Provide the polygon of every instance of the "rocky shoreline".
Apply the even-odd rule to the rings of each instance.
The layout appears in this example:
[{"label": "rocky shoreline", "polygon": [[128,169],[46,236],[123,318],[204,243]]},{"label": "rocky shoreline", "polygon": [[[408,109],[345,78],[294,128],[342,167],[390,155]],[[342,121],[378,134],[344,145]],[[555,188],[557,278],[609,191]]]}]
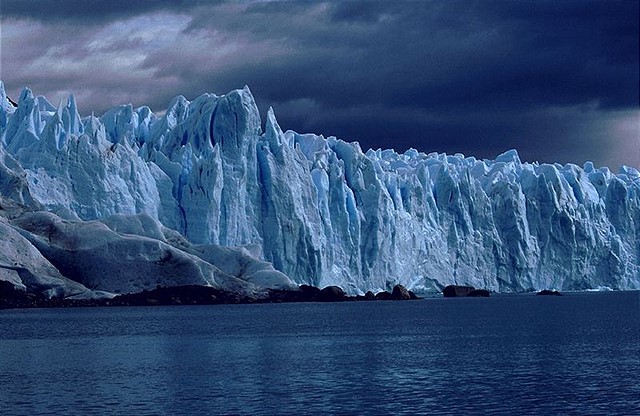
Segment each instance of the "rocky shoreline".
[{"label": "rocky shoreline", "polygon": [[[308,285],[300,285],[297,290],[269,289],[259,296],[249,296],[201,285],[188,285],[156,288],[135,293],[123,294],[110,298],[90,299],[47,297],[43,294],[26,292],[17,288],[9,282],[0,280],[0,309],[27,308],[47,308],[133,306],[205,305],[310,302],[334,302],[396,300],[415,300],[423,299],[400,284],[395,285],[392,291],[383,291],[375,294],[369,290],[365,295],[347,295],[339,286],[328,286],[322,289]],[[477,289],[471,286],[449,285],[442,290],[443,297],[489,297],[491,293],[484,289]],[[545,296],[562,296],[561,292],[554,290],[541,290],[535,294]]]},{"label": "rocky shoreline", "polygon": [[408,290],[403,285],[396,285],[391,292],[385,291],[375,294],[368,292],[364,295],[349,296],[338,286],[329,286],[321,289],[313,286],[301,285],[298,290],[284,290],[268,289],[266,296],[248,296],[204,286],[192,285],[169,287],[161,287],[136,293],[118,295],[110,299],[84,299],[62,298],[48,298],[41,294],[29,293],[16,289],[12,284],[0,280],[0,309],[17,308],[52,308],[85,307],[180,305],[250,304],[261,303],[312,302],[374,301],[379,300],[413,300],[420,299],[416,294]]}]

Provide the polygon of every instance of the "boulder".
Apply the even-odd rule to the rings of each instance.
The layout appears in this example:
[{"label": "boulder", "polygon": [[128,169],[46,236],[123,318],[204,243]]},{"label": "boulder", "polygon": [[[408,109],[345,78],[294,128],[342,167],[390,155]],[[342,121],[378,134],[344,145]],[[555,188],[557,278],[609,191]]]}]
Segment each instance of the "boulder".
[{"label": "boulder", "polygon": [[355,300],[362,301],[369,301],[376,300],[375,294],[373,292],[369,291],[368,291],[363,295],[357,295],[355,296]]},{"label": "boulder", "polygon": [[471,286],[449,285],[444,288],[442,293],[444,297],[466,297],[470,293],[477,289]]},{"label": "boulder", "polygon": [[319,291],[318,296],[318,301],[327,302],[334,302],[341,301],[345,300],[345,293],[340,287],[336,286],[328,286]]},{"label": "boulder", "polygon": [[400,284],[396,284],[393,289],[391,296],[393,300],[409,300],[411,299],[411,295],[410,295],[408,290],[402,285]]}]

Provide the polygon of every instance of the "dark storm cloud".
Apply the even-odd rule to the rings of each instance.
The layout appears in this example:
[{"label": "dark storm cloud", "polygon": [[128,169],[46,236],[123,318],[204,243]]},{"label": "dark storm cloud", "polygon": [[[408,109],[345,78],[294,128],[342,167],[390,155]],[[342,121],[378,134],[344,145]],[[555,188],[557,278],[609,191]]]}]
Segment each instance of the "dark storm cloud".
[{"label": "dark storm cloud", "polygon": [[[277,56],[263,68],[266,74],[255,73],[251,78],[278,78],[285,67],[287,84],[269,82],[273,90],[265,92],[271,97],[286,95],[291,98],[324,92],[320,99],[332,105],[351,105],[364,99],[411,107],[432,108],[484,105],[499,108],[538,105],[567,105],[596,100],[605,107],[627,107],[638,103],[637,88],[632,87],[637,79],[637,2],[613,3],[615,7],[589,2],[566,2],[561,6],[551,3],[424,2],[414,3],[359,2],[342,2],[328,5],[325,10],[298,14],[280,4],[257,5],[240,14],[212,16],[205,15],[192,21],[191,28],[198,27],[208,30],[226,30],[260,39],[280,40],[293,49],[286,57]],[[349,95],[338,94],[343,87],[349,87]],[[220,78],[236,77],[232,74],[217,74]],[[527,10],[534,15],[530,20],[525,19]]]},{"label": "dark storm cloud", "polygon": [[[101,110],[123,96],[162,110],[173,95],[184,94],[190,99],[206,91],[220,93],[249,84],[263,112],[272,104],[283,128],[337,135],[348,140],[359,140],[363,147],[417,148],[424,151],[462,152],[488,158],[515,146],[527,160],[605,160],[614,148],[606,132],[593,126],[607,125],[638,109],[638,2],[632,1],[507,1],[445,1],[227,2],[154,1],[150,2],[14,1],[2,3],[2,19],[39,22],[38,33],[48,34],[67,46],[53,52],[47,48],[25,51],[3,48],[3,62],[20,55],[62,54],[72,61],[92,60],[98,76],[82,72],[85,67],[52,75],[65,88],[86,90],[86,102]],[[84,43],[55,35],[61,27],[77,28],[89,37],[92,31],[110,24],[152,26],[144,19],[161,13],[176,34],[164,43],[135,33],[105,42]],[[130,71],[108,70],[119,49],[123,57],[138,52]],[[15,79],[45,85],[40,73],[22,74]],[[621,155],[618,160],[640,166],[640,156]],[[640,138],[628,129],[640,149]]]}]

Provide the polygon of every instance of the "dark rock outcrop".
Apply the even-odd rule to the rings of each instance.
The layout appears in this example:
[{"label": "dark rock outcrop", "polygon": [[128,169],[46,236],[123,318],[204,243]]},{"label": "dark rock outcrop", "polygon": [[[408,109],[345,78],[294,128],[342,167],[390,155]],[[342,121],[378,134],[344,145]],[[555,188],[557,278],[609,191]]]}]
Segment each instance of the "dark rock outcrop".
[{"label": "dark rock outcrop", "polygon": [[401,285],[396,285],[391,293],[384,291],[375,295],[369,290],[365,295],[349,296],[338,286],[329,286],[322,289],[304,284],[297,289],[290,290],[284,289],[270,289],[264,294],[257,296],[249,296],[205,286],[195,285],[189,285],[166,287],[159,286],[151,290],[145,290],[136,293],[122,294],[110,299],[106,298],[94,299],[49,298],[41,294],[25,292],[6,281],[0,281],[0,308],[70,307],[91,306],[143,306],[166,305],[202,305],[225,304],[303,302],[336,302],[360,300],[364,301],[383,300],[402,300],[419,299],[414,293],[408,290]]},{"label": "dark rock outcrop", "polygon": [[409,292],[403,285],[398,284],[393,287],[391,296],[393,300],[410,300],[411,296]]},{"label": "dark rock outcrop", "polygon": [[360,301],[369,301],[376,300],[376,296],[373,292],[369,291],[368,291],[364,294],[366,295],[357,295],[355,296],[355,300]]},{"label": "dark rock outcrop", "polygon": [[471,286],[449,285],[444,288],[442,293],[444,297],[464,297],[476,289]]},{"label": "dark rock outcrop", "polygon": [[304,285],[300,285],[300,289],[303,294],[304,298],[309,301],[316,300],[320,293],[320,288],[314,286],[306,285],[302,284]]},{"label": "dark rock outcrop", "polygon": [[134,306],[157,305],[195,305],[218,304],[243,303],[253,303],[259,300],[256,298],[243,296],[236,293],[224,291],[207,286],[191,285],[184,285],[186,286],[161,287],[132,294],[125,294],[117,296],[109,301],[108,304],[114,306]]},{"label": "dark rock outcrop", "polygon": [[7,281],[0,280],[0,309],[17,308],[71,307],[86,306],[105,306],[105,299],[75,299],[55,297],[48,297],[41,293],[35,293],[26,291],[19,288]]},{"label": "dark rock outcrop", "polygon": [[487,290],[483,289],[477,289],[472,286],[450,285],[443,288],[443,297],[489,297],[491,293]]},{"label": "dark rock outcrop", "polygon": [[392,294],[387,291],[383,291],[376,294],[375,297],[376,300],[391,300],[393,299]]},{"label": "dark rock outcrop", "polygon": [[558,291],[545,289],[545,290],[540,291],[536,294],[538,295],[547,296],[562,296],[562,293]]},{"label": "dark rock outcrop", "polygon": [[8,281],[0,280],[0,308],[27,307],[36,302],[37,298],[36,294],[29,293],[16,287]]},{"label": "dark rock outcrop", "polygon": [[340,287],[336,286],[328,286],[319,291],[318,295],[317,300],[323,302],[334,302],[346,300],[346,296],[344,291]]}]

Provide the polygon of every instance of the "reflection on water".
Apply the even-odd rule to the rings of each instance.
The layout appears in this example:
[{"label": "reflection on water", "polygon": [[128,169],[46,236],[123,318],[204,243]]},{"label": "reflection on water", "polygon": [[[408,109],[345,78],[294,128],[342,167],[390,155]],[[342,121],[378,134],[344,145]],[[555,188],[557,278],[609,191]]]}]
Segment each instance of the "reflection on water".
[{"label": "reflection on water", "polygon": [[429,299],[413,302],[197,306],[191,307],[110,308],[0,311],[0,406],[4,414],[284,414],[317,413],[469,414],[478,413],[545,414],[631,414],[640,408],[640,292],[569,294],[563,297],[497,296],[487,299]]}]

